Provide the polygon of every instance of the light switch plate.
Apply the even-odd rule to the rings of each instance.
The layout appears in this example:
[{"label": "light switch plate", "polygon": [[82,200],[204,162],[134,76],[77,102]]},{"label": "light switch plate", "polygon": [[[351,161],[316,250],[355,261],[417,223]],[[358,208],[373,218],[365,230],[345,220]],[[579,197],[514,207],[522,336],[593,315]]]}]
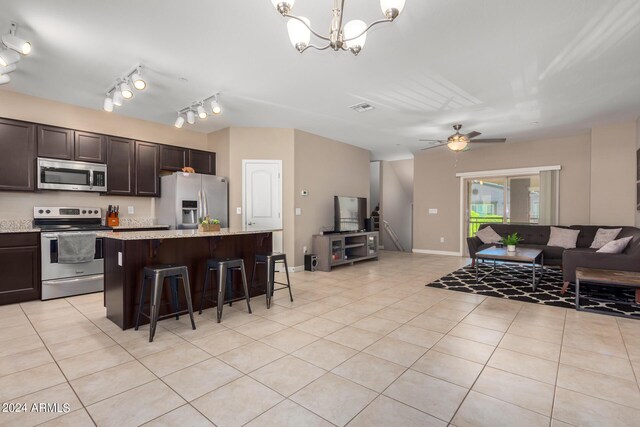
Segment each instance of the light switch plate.
[{"label": "light switch plate", "polygon": [[436,208],[430,208],[428,212],[429,212],[430,215],[433,215],[438,214],[438,209]]},{"label": "light switch plate", "polygon": [[133,214],[135,213],[135,209],[134,206],[128,206],[128,214]]},{"label": "light switch plate", "polygon": [[295,215],[298,216],[302,215],[302,213],[301,208],[295,208]]},{"label": "light switch plate", "polygon": [[236,210],[236,214],[241,215],[242,213],[242,209],[241,207],[237,207]]}]

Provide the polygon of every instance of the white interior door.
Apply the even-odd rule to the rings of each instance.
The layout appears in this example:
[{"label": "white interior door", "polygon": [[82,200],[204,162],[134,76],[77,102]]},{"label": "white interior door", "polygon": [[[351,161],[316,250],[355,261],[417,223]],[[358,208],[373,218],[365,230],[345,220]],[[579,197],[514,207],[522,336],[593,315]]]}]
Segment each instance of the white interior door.
[{"label": "white interior door", "polygon": [[[282,160],[243,160],[243,205],[243,225],[246,230],[277,229],[282,229]],[[274,233],[273,249],[278,252],[282,251],[282,233]]]}]

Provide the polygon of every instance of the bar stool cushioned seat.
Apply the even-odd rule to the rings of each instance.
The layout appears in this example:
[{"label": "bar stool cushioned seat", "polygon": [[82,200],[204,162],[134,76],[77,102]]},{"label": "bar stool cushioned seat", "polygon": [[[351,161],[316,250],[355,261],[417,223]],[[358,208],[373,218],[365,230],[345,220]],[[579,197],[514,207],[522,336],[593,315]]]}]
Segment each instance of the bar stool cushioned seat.
[{"label": "bar stool cushioned seat", "polygon": [[[185,295],[189,314],[193,330],[197,329],[196,328],[193,316],[190,287],[187,267],[180,265],[158,265],[144,267],[140,300],[136,317],[135,330],[138,330],[141,315],[150,319],[150,329],[149,342],[152,342],[156,331],[157,321],[175,316],[178,320],[180,315],[178,292],[178,280],[181,278]],[[159,310],[165,279],[169,279],[171,288],[171,296],[173,313],[159,317]],[[145,294],[148,279],[152,279],[151,290],[150,315],[143,313]]]},{"label": "bar stool cushioned seat", "polygon": [[[202,314],[207,291],[211,287],[210,280],[210,271],[217,271],[217,300],[209,299],[217,303],[217,322],[220,323],[221,321],[224,303],[246,299],[247,307],[251,314],[250,299],[243,259],[229,258],[223,258],[221,259],[208,259],[207,264],[205,278],[199,313]],[[232,293],[232,275],[233,271],[239,271],[242,276],[243,287],[244,293],[244,297],[236,299],[225,300],[226,288],[229,288],[229,293]]]}]

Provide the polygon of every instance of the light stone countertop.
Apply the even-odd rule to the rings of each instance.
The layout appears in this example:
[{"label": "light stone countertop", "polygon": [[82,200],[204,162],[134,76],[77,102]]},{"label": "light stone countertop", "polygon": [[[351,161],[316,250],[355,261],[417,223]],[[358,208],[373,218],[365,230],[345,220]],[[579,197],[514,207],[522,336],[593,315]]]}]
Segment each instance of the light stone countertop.
[{"label": "light stone countertop", "polygon": [[19,233],[40,232],[39,228],[33,226],[32,220],[18,219],[14,220],[11,219],[7,220],[0,220],[0,233]]},{"label": "light stone countertop", "polygon": [[143,240],[166,239],[186,238],[209,237],[223,236],[244,235],[283,231],[281,229],[259,230],[250,230],[252,231],[224,228],[216,232],[203,232],[196,230],[168,230],[146,231],[137,232],[133,231],[125,232],[101,232],[97,233],[97,237],[108,238],[118,240]]},{"label": "light stone countertop", "polygon": [[153,225],[144,225],[140,224],[138,225],[120,225],[115,227],[111,227],[115,230],[113,231],[124,230],[146,229],[168,229],[171,227],[168,225],[155,224]]}]

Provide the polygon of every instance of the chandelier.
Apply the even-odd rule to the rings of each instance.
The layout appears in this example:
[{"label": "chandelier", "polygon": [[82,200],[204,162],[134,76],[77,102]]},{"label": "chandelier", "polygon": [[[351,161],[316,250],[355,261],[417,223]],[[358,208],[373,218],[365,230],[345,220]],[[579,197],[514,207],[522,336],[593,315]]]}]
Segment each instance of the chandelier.
[{"label": "chandelier", "polygon": [[[405,0],[380,0],[381,9],[385,17],[368,25],[362,20],[352,20],[343,25],[343,14],[345,0],[334,0],[330,32],[328,36],[322,35],[312,29],[309,18],[292,15],[291,10],[296,0],[271,0],[277,11],[284,17],[290,18],[287,24],[290,41],[301,54],[309,48],[320,50],[332,49],[336,51],[351,51],[355,56],[359,54],[365,44],[368,30],[377,24],[394,21],[401,13],[405,4]],[[319,46],[310,43],[312,34],[327,44]]]}]

